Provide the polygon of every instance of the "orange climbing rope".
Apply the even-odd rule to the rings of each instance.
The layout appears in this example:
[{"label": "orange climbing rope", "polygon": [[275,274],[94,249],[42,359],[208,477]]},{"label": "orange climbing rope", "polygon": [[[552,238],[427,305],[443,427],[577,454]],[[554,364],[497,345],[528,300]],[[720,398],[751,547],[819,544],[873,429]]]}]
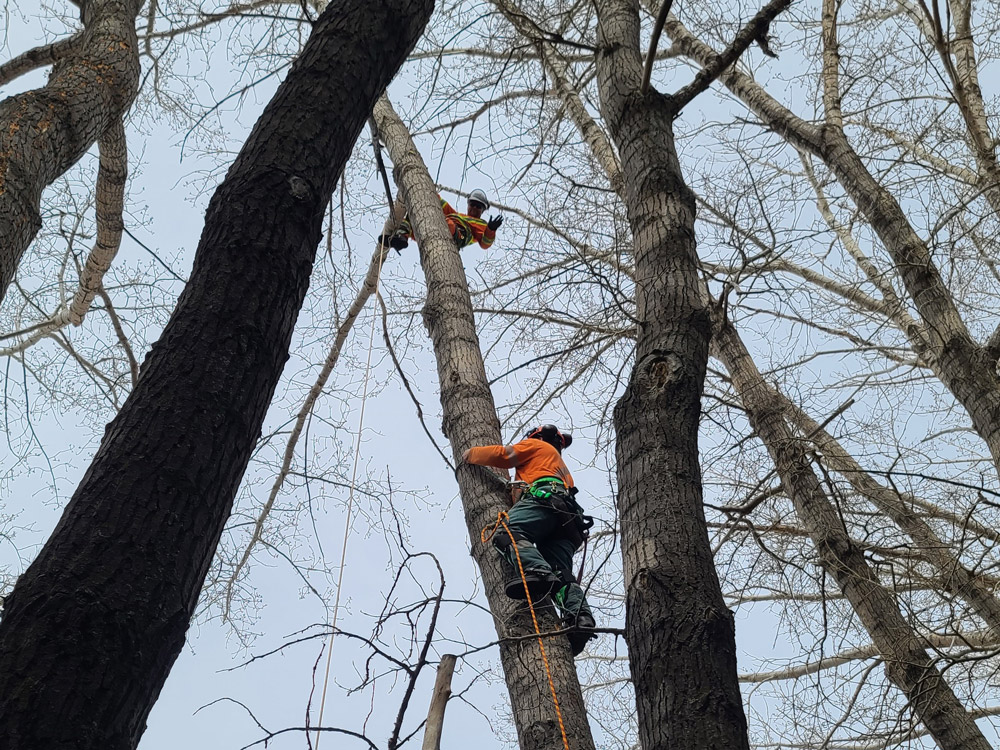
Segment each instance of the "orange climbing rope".
[{"label": "orange climbing rope", "polygon": [[570,750],[569,744],[562,716],[561,709],[546,653],[534,606],[516,542],[506,522],[510,518],[505,511],[498,511],[497,520],[487,536],[487,526],[481,530],[481,541],[485,544],[494,536],[501,525],[508,535],[511,541],[525,593],[547,678],[555,708],[563,743],[564,750]]}]

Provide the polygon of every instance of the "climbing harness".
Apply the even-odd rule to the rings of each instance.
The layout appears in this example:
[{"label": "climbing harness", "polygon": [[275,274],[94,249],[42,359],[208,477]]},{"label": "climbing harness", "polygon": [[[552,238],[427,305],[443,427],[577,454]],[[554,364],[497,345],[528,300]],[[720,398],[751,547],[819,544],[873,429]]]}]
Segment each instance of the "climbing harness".
[{"label": "climbing harness", "polygon": [[514,505],[525,491],[528,490],[530,485],[526,482],[522,480],[503,480],[505,485],[510,493],[510,504]]},{"label": "climbing harness", "polygon": [[505,511],[498,511],[497,520],[487,536],[488,525],[481,530],[481,540],[484,545],[491,540],[501,526],[506,532],[511,542],[532,620],[548,682],[553,700],[563,743],[564,750],[570,750],[562,715],[561,709],[548,660],[529,587],[516,541],[507,523],[509,516]]},{"label": "climbing harness", "polygon": [[577,546],[586,545],[594,520],[591,516],[585,515],[583,507],[574,499],[579,490],[575,487],[568,487],[562,480],[555,477],[543,477],[534,481],[526,490],[531,496],[548,503],[558,513],[565,517],[562,528],[563,534]]}]

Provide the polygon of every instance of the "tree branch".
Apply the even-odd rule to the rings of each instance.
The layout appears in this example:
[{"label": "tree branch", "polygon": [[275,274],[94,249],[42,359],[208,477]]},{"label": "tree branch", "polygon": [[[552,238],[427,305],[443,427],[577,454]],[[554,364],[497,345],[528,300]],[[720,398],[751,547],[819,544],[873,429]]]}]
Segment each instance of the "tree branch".
[{"label": "tree branch", "polygon": [[[880,658],[879,649],[872,644],[849,649],[837,654],[814,661],[773,671],[741,674],[739,678],[741,683],[758,683],[782,680],[796,679],[839,666],[853,661]],[[987,631],[975,631],[970,633],[945,636],[931,634],[925,638],[930,648],[939,649],[965,648],[982,649],[994,649],[997,644],[995,638]]]},{"label": "tree branch", "polygon": [[727,49],[712,60],[698,73],[693,81],[673,95],[672,99],[677,112],[681,111],[685,105],[707,89],[713,81],[717,78],[738,59],[752,42],[757,41],[768,52],[767,36],[771,21],[791,4],[791,0],[772,0],[758,12],[739,33]]},{"label": "tree branch", "polygon": [[643,77],[640,89],[640,94],[645,95],[649,87],[651,74],[655,58],[658,43],[667,17],[673,4],[673,0],[664,0],[656,19],[650,41],[650,45],[645,63]]},{"label": "tree branch", "polygon": [[120,247],[123,230],[123,215],[125,188],[127,176],[127,150],[124,126],[120,120],[111,125],[99,141],[99,167],[96,185],[96,210],[97,238],[94,246],[88,256],[80,277],[80,285],[69,307],[69,320],[76,326],[80,325],[102,285],[104,277]]},{"label": "tree branch", "polygon": [[[263,528],[286,478],[289,474],[297,445],[307,420],[313,409],[337,363],[347,338],[357,318],[376,288],[382,266],[390,251],[389,247],[377,243],[366,275],[355,299],[338,327],[336,337],[319,374],[299,411],[283,455],[281,467],[273,483],[267,499],[258,515],[252,535],[228,582],[223,617],[228,619],[235,585],[240,574],[247,563],[256,544],[261,538]],[[390,231],[397,223],[396,216],[403,211],[401,203],[397,202],[394,212],[385,222],[384,232]]]},{"label": "tree branch", "polygon": [[125,353],[129,363],[132,387],[134,387],[138,379],[139,371],[139,367],[135,355],[126,335],[119,316],[116,311],[111,298],[102,284],[98,291],[98,293],[104,303],[104,308],[110,319],[120,344]]},{"label": "tree branch", "polygon": [[18,77],[41,67],[53,64],[73,53],[79,49],[84,32],[78,32],[72,36],[49,44],[31,49],[12,59],[0,65],[0,86],[5,85]]}]

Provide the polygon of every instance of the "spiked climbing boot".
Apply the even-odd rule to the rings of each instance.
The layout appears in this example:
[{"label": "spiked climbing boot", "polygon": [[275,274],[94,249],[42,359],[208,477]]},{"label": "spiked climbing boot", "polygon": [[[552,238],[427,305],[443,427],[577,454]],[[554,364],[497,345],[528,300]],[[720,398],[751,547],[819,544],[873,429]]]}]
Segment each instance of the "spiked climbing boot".
[{"label": "spiked climbing boot", "polygon": [[522,600],[526,599],[525,582],[532,601],[537,602],[546,596],[556,587],[560,585],[558,577],[550,571],[542,569],[525,569],[523,582],[520,572],[515,568],[509,576],[505,586],[505,594],[512,599]]}]

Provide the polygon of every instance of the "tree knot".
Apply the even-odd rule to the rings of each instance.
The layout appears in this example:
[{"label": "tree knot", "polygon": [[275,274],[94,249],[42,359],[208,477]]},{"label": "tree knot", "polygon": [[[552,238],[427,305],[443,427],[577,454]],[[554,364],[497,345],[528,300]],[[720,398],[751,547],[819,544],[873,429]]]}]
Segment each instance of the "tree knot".
[{"label": "tree knot", "polygon": [[676,353],[660,350],[656,350],[645,357],[640,366],[640,370],[643,376],[653,388],[662,389],[679,380],[683,371],[683,361]]},{"label": "tree knot", "polygon": [[309,182],[305,179],[296,175],[292,175],[288,180],[292,197],[300,201],[304,201],[309,200],[312,196],[312,190]]}]

